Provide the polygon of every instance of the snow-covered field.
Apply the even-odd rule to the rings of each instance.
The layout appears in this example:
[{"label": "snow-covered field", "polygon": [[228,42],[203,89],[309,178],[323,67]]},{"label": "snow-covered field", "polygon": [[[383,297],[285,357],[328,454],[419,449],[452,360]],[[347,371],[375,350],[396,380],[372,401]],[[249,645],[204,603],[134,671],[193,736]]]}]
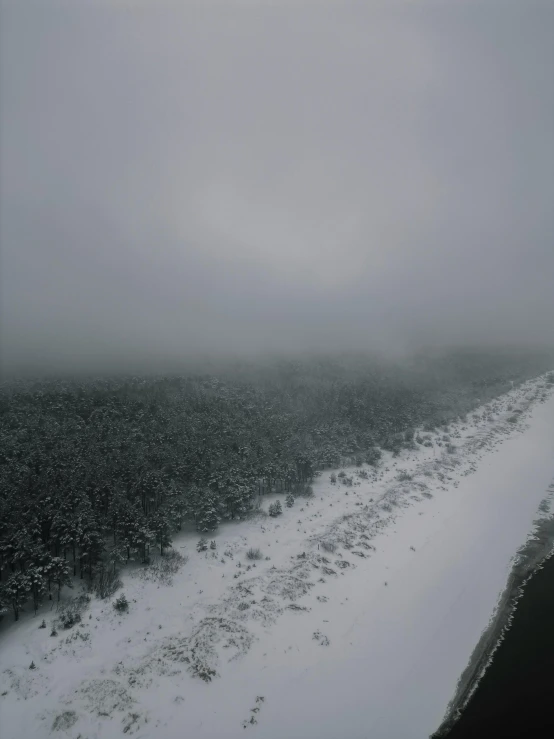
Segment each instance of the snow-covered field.
[{"label": "snow-covered field", "polygon": [[[377,472],[369,468],[345,470],[354,483],[331,483],[329,470],[316,479],[313,499],[300,498],[277,519],[261,513],[249,521],[227,523],[214,535],[216,550],[196,551],[197,534],[185,534],[174,542],[175,549],[189,558],[174,574],[163,576],[156,567],[125,572],[123,590],[131,603],[128,613],[118,614],[110,601],[91,600],[79,625],[50,636],[56,613],[47,606],[35,617],[26,613],[16,625],[6,615],[0,634],[0,734],[3,739],[33,739],[52,735],[74,739],[111,739],[125,734],[158,739],[231,739],[253,735],[260,739],[420,739],[437,728],[475,645],[493,613],[516,552],[529,535],[554,473],[554,389],[539,378],[486,405],[466,420],[430,435],[434,443],[394,458],[386,454]],[[247,560],[246,551],[258,547],[263,559]],[[277,495],[262,499],[264,511]],[[44,617],[48,628],[38,628]]]}]

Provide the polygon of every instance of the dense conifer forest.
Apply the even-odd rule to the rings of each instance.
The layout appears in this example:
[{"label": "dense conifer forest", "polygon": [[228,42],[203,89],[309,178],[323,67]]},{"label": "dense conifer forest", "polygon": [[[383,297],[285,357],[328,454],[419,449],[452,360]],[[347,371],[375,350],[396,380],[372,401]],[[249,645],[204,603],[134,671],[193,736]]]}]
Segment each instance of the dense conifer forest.
[{"label": "dense conifer forest", "polygon": [[431,429],[449,421],[552,366],[552,355],[542,352],[506,352],[464,351],[419,356],[396,363],[360,356],[292,360],[228,367],[215,373],[69,380],[18,381],[5,384],[0,391],[0,607],[12,611],[16,620],[22,607],[38,607],[45,598],[55,599],[74,578],[84,579],[98,592],[109,585],[121,564],[133,559],[145,563],[154,549],[162,555],[171,545],[173,534],[184,526],[194,526],[201,535],[216,529],[220,521],[245,517],[255,508],[259,497],[269,492],[283,492],[283,503],[305,493],[313,476],[322,469],[362,461],[378,465],[381,448],[395,453],[423,442],[415,429]]}]

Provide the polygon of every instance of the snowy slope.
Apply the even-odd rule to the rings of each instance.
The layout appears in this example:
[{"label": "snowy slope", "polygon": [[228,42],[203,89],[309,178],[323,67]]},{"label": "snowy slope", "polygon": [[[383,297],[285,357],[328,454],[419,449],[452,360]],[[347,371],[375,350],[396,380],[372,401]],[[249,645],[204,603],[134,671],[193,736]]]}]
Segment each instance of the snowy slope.
[{"label": "snowy slope", "polygon": [[[385,459],[376,473],[366,466],[367,481],[350,468],[355,485],[332,484],[327,471],[316,481],[312,500],[299,499],[276,520],[261,514],[249,521],[224,524],[215,536],[216,551],[196,552],[197,534],[184,534],[173,546],[189,558],[168,584],[156,580],[154,571],[126,572],[123,589],[132,606],[120,616],[109,601],[92,601],[78,627],[49,636],[56,614],[47,607],[35,617],[26,614],[18,624],[5,617],[0,636],[0,735],[5,739],[29,739],[51,735],[79,739],[110,739],[124,734],[162,739],[255,737],[266,739],[337,739],[409,739],[427,736],[437,727],[475,644],[494,610],[515,553],[532,530],[537,509],[554,474],[554,390],[541,377],[488,404],[464,423],[451,424],[448,432],[457,449],[451,454],[437,443],[444,433],[432,434],[434,445]],[[252,563],[245,558],[249,547],[259,547],[264,558]],[[262,499],[265,511],[276,496]],[[44,617],[48,628],[37,628]],[[211,676],[209,683],[197,675]]]}]

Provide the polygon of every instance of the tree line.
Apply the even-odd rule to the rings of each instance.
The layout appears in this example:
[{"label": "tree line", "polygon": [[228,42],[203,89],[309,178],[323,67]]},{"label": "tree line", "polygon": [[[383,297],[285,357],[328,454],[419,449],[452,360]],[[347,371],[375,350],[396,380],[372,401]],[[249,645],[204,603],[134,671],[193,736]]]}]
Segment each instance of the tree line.
[{"label": "tree line", "polygon": [[162,555],[171,544],[174,533],[189,524],[202,534],[215,530],[220,521],[245,517],[264,493],[276,491],[294,495],[321,469],[337,466],[354,457],[373,463],[378,459],[380,447],[397,453],[403,446],[416,444],[412,428],[425,423],[429,429],[453,418],[551,366],[552,356],[545,353],[454,352],[446,354],[414,357],[403,364],[393,364],[363,356],[293,360],[223,369],[216,374],[11,382],[0,389],[0,607],[12,609],[16,620],[23,605],[31,601],[36,611],[44,598],[59,598],[60,590],[78,577],[93,583],[128,559],[147,561],[154,546]]}]

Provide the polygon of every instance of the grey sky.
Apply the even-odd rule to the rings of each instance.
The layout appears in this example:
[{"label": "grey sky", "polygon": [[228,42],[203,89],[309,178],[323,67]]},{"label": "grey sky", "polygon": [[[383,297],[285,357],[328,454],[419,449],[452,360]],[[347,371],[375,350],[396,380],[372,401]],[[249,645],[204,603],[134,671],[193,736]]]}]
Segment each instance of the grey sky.
[{"label": "grey sky", "polygon": [[101,367],[153,357],[175,359],[189,352],[408,347],[422,343],[554,341],[554,2],[461,2],[392,1],[342,2],[163,2],[3,0],[0,21],[0,195],[2,362],[5,369]]}]

